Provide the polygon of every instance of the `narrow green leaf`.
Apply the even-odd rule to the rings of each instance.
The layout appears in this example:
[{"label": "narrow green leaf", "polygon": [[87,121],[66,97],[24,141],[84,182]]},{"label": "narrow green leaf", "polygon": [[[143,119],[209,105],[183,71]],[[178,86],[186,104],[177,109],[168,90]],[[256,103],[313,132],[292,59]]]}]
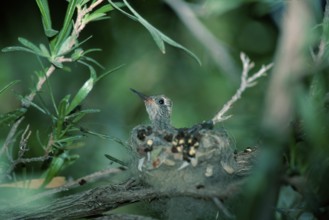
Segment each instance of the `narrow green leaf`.
[{"label": "narrow green leaf", "polygon": [[165,45],[161,35],[160,35],[159,31],[149,24],[150,23],[144,22],[146,20],[140,20],[141,24],[148,30],[156,44],[162,53],[165,54],[166,50],[165,49]]},{"label": "narrow green leaf", "polygon": [[52,37],[56,35],[59,32],[53,29],[52,30],[52,25],[50,13],[48,4],[48,0],[36,0],[38,6],[41,14],[42,16],[42,21],[44,29],[44,31],[47,37]]},{"label": "narrow green leaf", "polygon": [[4,48],[3,47],[2,52],[14,52],[18,51],[22,52],[20,51],[32,53],[38,55],[37,53],[36,53],[32,50],[24,47],[18,46],[12,46],[8,47]]},{"label": "narrow green leaf", "polygon": [[108,16],[107,17],[105,13],[99,13],[97,14],[93,13],[89,15],[85,15],[87,16],[84,18],[85,23],[91,22],[94,21],[98,21],[107,19],[111,18]]},{"label": "narrow green leaf", "polygon": [[75,61],[80,59],[83,55],[83,50],[80,48],[76,48],[78,49],[75,49],[71,56],[72,60]]},{"label": "narrow green leaf", "polygon": [[33,102],[30,102],[29,104],[44,114],[48,115],[49,112],[46,110],[45,110],[41,107]]},{"label": "narrow green leaf", "polygon": [[197,61],[199,65],[202,65],[201,60],[192,52],[180,44],[179,44],[175,41],[170,38],[162,33],[162,32],[159,31],[162,39],[167,43],[170,45],[183,50],[191,56]]},{"label": "narrow green leaf", "polygon": [[94,13],[106,13],[113,10],[114,9],[110,4],[106,4],[108,5],[105,5],[94,11]]},{"label": "narrow green leaf", "polygon": [[88,67],[91,75],[91,79],[92,78],[96,80],[97,77],[96,72],[92,65],[89,64],[81,60],[78,60],[78,62]]},{"label": "narrow green leaf", "polygon": [[93,49],[89,49],[85,51],[84,52],[83,54],[85,55],[92,52],[98,52],[103,50],[100,48],[91,48]]},{"label": "narrow green leaf", "polygon": [[85,16],[86,23],[92,21],[96,21],[106,19],[110,17],[106,16],[106,13],[114,9],[113,8],[110,4],[107,5],[105,5],[100,8],[89,14]]},{"label": "narrow green leaf", "polygon": [[51,63],[58,68],[61,68],[59,69],[63,68],[63,64],[62,63],[55,60],[50,60]]},{"label": "narrow green leaf", "polygon": [[138,18],[134,17],[136,16],[131,15],[120,8],[117,3],[114,3],[110,0],[108,0],[111,5],[116,9],[131,19],[135,21],[138,21]]},{"label": "narrow green leaf", "polygon": [[93,37],[92,35],[82,41],[78,43],[73,46],[71,51],[77,49],[78,48],[83,44]]},{"label": "narrow green leaf", "polygon": [[50,54],[48,50],[44,44],[40,44],[40,46],[39,46],[41,51],[44,56],[49,58],[50,56]]},{"label": "narrow green leaf", "polygon": [[93,135],[100,138],[104,139],[108,139],[113,141],[119,144],[129,150],[130,150],[131,146],[126,142],[118,138],[112,136],[99,133],[95,132],[82,128],[80,130],[85,133],[88,134]]},{"label": "narrow green leaf", "polygon": [[[86,42],[93,37],[92,35],[88,37],[79,43],[76,43],[71,49],[66,51],[67,52],[62,51],[64,52],[58,52],[58,54],[64,55],[76,49]],[[66,39],[65,43],[62,44],[67,44],[68,42]],[[68,46],[66,45],[63,47],[63,49]]]},{"label": "narrow green leaf", "polygon": [[102,69],[104,69],[104,68],[99,62],[94,59],[90,57],[84,56],[83,58],[88,61],[93,63]]},{"label": "narrow green leaf", "polygon": [[87,80],[77,93],[75,97],[73,99],[66,111],[66,115],[68,114],[74,109],[85,99],[92,89],[95,81],[95,75],[94,77],[92,73],[90,77],[88,80]]},{"label": "narrow green leaf", "polygon": [[63,153],[57,157],[53,158],[52,162],[51,162],[50,166],[47,171],[43,174],[44,180],[43,184],[39,187],[41,188],[45,187],[60,171],[63,168],[64,164],[68,157],[68,153],[66,152]]},{"label": "narrow green leaf", "polygon": [[58,143],[62,143],[60,144],[65,143],[71,142],[82,139],[83,137],[83,135],[77,135],[73,136],[65,138],[58,140],[55,141]]},{"label": "narrow green leaf", "polygon": [[122,166],[126,166],[128,165],[124,162],[110,155],[106,154],[104,156],[108,159]]},{"label": "narrow green leaf", "polygon": [[70,36],[66,38],[61,45],[57,53],[57,56],[62,56],[72,51],[74,48],[71,47],[71,43],[76,40],[75,37],[76,36]]},{"label": "narrow green leaf", "polygon": [[89,2],[91,0],[81,0],[76,4],[80,4],[78,5],[82,6]]},{"label": "narrow green leaf", "polygon": [[101,111],[98,109],[84,109],[82,110],[81,110],[78,112],[71,114],[70,114],[65,118],[67,119],[76,117],[77,115],[81,113],[90,114],[94,113],[98,113]]},{"label": "narrow green leaf", "polygon": [[69,3],[64,21],[63,27],[60,32],[57,38],[56,37],[54,48],[55,54],[57,54],[62,45],[66,38],[69,34],[70,30],[71,30],[72,20],[75,10],[78,0],[70,0]]},{"label": "narrow green leaf", "polygon": [[66,95],[61,101],[58,107],[58,114],[56,123],[55,138],[56,139],[60,139],[62,137],[63,133],[62,131],[64,126],[63,124],[67,113],[66,114],[69,104],[70,95]]},{"label": "narrow green leaf", "polygon": [[35,45],[31,42],[24,38],[20,37],[19,36],[18,40],[21,44],[28,48],[32,50],[37,54],[43,56],[43,55],[40,49]]},{"label": "narrow green leaf", "polygon": [[51,29],[47,29],[46,28],[45,33],[47,37],[51,37],[55,36],[58,32],[57,30]]},{"label": "narrow green leaf", "polygon": [[0,124],[1,126],[6,125],[8,125],[15,121],[26,113],[26,108],[21,108],[17,109],[13,111],[3,114],[0,115]]},{"label": "narrow green leaf", "polygon": [[73,114],[75,114],[75,115],[73,119],[71,121],[73,124],[78,122],[87,114],[83,112],[78,112]]},{"label": "narrow green leaf", "polygon": [[20,80],[16,80],[14,81],[13,81],[4,86],[0,91],[0,94],[11,87],[19,82],[20,82]]},{"label": "narrow green leaf", "polygon": [[99,81],[101,79],[118,70],[122,68],[125,64],[123,64],[119,65],[119,66],[112,69],[102,74],[98,77],[97,78],[95,81],[95,83]]},{"label": "narrow green leaf", "polygon": [[70,114],[64,119],[69,120],[73,119],[72,120],[72,122],[75,123],[77,122],[87,114],[96,113],[100,112],[100,110],[96,109],[85,109],[87,110],[82,110],[78,112],[71,114]]},{"label": "narrow green leaf", "polygon": [[170,45],[183,50],[189,54],[191,56],[201,65],[201,62],[199,58],[192,52],[186,48],[181,45],[162,33],[162,32],[157,29],[148,22],[134,10],[126,0],[123,0],[124,4],[128,7],[127,8],[134,14],[132,15],[126,12],[121,9],[114,3],[110,0],[108,0],[111,5],[116,9],[130,18],[140,23],[148,30],[156,44],[159,48],[162,53],[165,53],[165,46],[164,42],[168,43]]}]

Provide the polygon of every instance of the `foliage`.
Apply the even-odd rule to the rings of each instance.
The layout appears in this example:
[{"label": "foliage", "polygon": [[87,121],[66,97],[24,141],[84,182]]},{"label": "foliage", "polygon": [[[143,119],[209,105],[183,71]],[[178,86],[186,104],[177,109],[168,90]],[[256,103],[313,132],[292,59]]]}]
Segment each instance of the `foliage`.
[{"label": "foliage", "polygon": [[[44,32],[49,41],[48,46],[41,43],[38,45],[22,37],[17,38],[21,46],[12,46],[2,49],[2,52],[11,52],[18,51],[27,52],[36,55],[40,62],[43,69],[36,72],[37,80],[31,93],[25,96],[20,96],[21,107],[8,113],[1,114],[1,126],[13,126],[1,150],[0,157],[8,156],[9,169],[3,172],[1,179],[4,181],[6,176],[11,176],[15,171],[15,166],[20,163],[26,149],[15,141],[17,133],[19,134],[19,126],[28,110],[31,106],[47,116],[52,128],[45,141],[45,137],[38,137],[42,149],[44,149],[44,156],[38,159],[41,161],[51,161],[42,175],[44,179],[41,187],[44,187],[66,167],[74,162],[79,158],[79,154],[72,154],[70,151],[83,143],[84,133],[94,134],[100,136],[97,132],[92,132],[82,128],[78,123],[88,114],[100,112],[96,109],[85,109],[81,110],[81,104],[87,97],[99,80],[121,67],[120,66],[97,76],[94,65],[104,68],[88,54],[101,50],[97,48],[83,49],[82,46],[92,37],[90,36],[84,40],[80,40],[80,33],[90,22],[108,19],[107,13],[113,10],[113,6],[121,11],[120,7],[113,3],[100,6],[102,0],[95,1],[85,0],[73,0],[69,1],[63,24],[59,30],[55,30],[52,25],[52,21],[49,6],[47,0],[36,0],[38,6],[42,17],[42,21]],[[57,104],[53,95],[54,91],[49,87],[53,110],[49,110],[47,106],[40,105],[34,101],[34,97],[39,94],[44,86],[43,85],[48,83],[50,77],[59,69],[64,69],[68,63],[74,63],[77,62],[89,68],[90,76],[72,98],[70,94],[65,95]],[[125,5],[129,7],[140,20],[143,25],[147,24],[147,29],[153,29],[152,36],[157,35],[171,44],[177,47],[184,49],[200,62],[195,55],[151,26],[147,21],[137,14],[129,4],[125,0]],[[19,157],[14,159],[9,153],[17,146],[20,148]],[[13,81],[1,89],[0,93],[18,83],[18,81]],[[45,58],[48,62],[43,62],[41,58]],[[159,48],[164,52],[164,45]],[[158,45],[161,39],[156,39]],[[42,66],[49,66],[45,68]]]},{"label": "foliage", "polygon": [[[301,0],[293,2],[307,2],[311,12],[312,22],[302,27],[311,27],[295,35],[289,44],[283,44],[279,37],[290,31],[282,27],[288,22],[282,18],[289,5],[284,1],[252,0],[226,1],[206,0],[201,8],[198,1],[190,2],[179,0],[150,1],[147,8],[144,1],[125,1],[119,2],[95,0],[75,0],[65,1],[64,18],[61,25],[61,6],[46,0],[35,0],[41,17],[41,22],[32,16],[26,16],[27,32],[23,34],[25,24],[17,13],[4,27],[0,42],[3,52],[27,52],[23,58],[13,53],[7,53],[0,56],[1,73],[0,98],[3,102],[0,108],[0,182],[14,184],[21,180],[32,183],[27,188],[38,188],[42,192],[61,175],[68,177],[80,177],[85,173],[98,171],[108,167],[109,160],[126,169],[127,152],[121,153],[118,145],[124,145],[131,128],[147,117],[142,104],[126,89],[132,87],[149,94],[164,93],[174,101],[173,122],[178,127],[187,127],[206,119],[218,112],[216,120],[227,130],[229,136],[234,140],[238,152],[252,145],[263,150],[258,165],[242,189],[242,196],[230,203],[213,199],[220,213],[227,210],[238,218],[266,219],[270,216],[279,219],[325,219],[328,215],[328,137],[328,35],[329,9],[326,5],[323,21],[319,18],[321,13],[320,1]],[[272,73],[247,92],[237,86],[238,82],[226,76],[237,74],[224,72],[219,68],[214,60],[232,55],[237,61],[239,51],[245,51],[256,64],[274,63]],[[218,45],[210,44],[206,38],[195,36],[193,29],[199,27],[182,24],[174,15],[174,11],[182,21],[188,17],[185,10],[167,10],[173,4],[181,6],[189,7],[205,30],[211,32]],[[10,27],[17,27],[17,21],[21,24],[12,34],[19,37],[17,46],[11,46]],[[273,79],[282,72],[291,77],[279,84]],[[213,54],[206,49],[207,44],[210,48],[226,48],[223,53]],[[75,187],[94,178],[92,174],[73,183]],[[294,46],[303,37],[308,38],[299,49]],[[34,36],[39,34],[35,26],[42,23],[42,36]],[[121,73],[109,79],[105,77],[119,69]],[[217,109],[231,97],[222,113]],[[38,67],[33,66],[29,55],[37,59]],[[178,43],[163,33],[168,33],[183,44]],[[174,48],[178,48],[192,57],[184,56]],[[127,63],[114,68],[107,68],[116,63]],[[225,121],[228,109],[233,117]],[[244,65],[251,64],[249,59],[244,56]],[[239,65],[235,64],[235,69],[245,69]],[[274,109],[280,109],[274,114],[268,114]],[[157,47],[148,44],[152,39]],[[14,197],[8,189],[9,195],[2,198]],[[241,79],[250,79],[246,74]],[[200,58],[190,51],[196,51]],[[145,210],[150,210],[147,202]],[[253,85],[246,82],[245,87]],[[305,12],[300,18],[307,17]],[[33,19],[34,23],[29,23],[29,19]],[[34,185],[36,179],[41,181]],[[278,67],[286,61],[282,68]],[[29,78],[33,79],[29,86]],[[118,180],[110,179],[111,183]]]}]

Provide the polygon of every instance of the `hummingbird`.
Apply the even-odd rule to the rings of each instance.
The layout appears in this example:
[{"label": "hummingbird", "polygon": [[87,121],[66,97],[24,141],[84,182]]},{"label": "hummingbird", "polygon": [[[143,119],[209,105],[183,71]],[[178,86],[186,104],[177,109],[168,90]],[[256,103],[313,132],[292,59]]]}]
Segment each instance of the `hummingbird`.
[{"label": "hummingbird", "polygon": [[142,171],[142,167],[146,167],[149,169],[159,168],[161,164],[176,164],[177,161],[183,161],[182,165],[177,169],[179,170],[189,165],[196,166],[200,160],[202,161],[206,159],[211,155],[220,154],[220,152],[226,151],[231,155],[231,150],[226,146],[229,146],[229,140],[226,136],[226,132],[213,130],[215,124],[211,121],[204,121],[188,128],[176,128],[171,125],[171,116],[173,103],[169,98],[163,95],[148,96],[131,88],[131,91],[139,96],[144,103],[152,126],[140,125],[133,129],[131,137],[131,141],[133,148],[137,150],[139,156],[142,157],[139,161],[138,166],[138,170]]},{"label": "hummingbird", "polygon": [[172,105],[173,105],[171,100],[167,97],[163,95],[152,96],[148,96],[141,93],[133,89],[131,89],[131,91],[138,95],[144,102],[145,106],[154,130],[172,130],[174,129],[171,123]]}]

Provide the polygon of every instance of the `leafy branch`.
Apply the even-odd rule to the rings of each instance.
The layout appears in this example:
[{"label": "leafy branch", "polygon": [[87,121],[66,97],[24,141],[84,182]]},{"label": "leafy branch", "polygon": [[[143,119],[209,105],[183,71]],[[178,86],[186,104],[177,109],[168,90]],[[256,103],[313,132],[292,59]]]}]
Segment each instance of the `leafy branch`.
[{"label": "leafy branch", "polygon": [[153,26],[147,21],[135,10],[133,8],[126,0],[123,0],[124,5],[129,9],[132,14],[130,14],[127,12],[121,9],[118,5],[114,3],[110,0],[108,0],[111,5],[116,9],[131,19],[140,23],[141,24],[148,30],[156,44],[160,50],[163,54],[166,52],[165,46],[165,42],[166,43],[174,47],[181,49],[187,53],[197,61],[200,66],[201,62],[199,58],[192,52],[183,46],[164,34],[159,30]]},{"label": "leafy branch", "polygon": [[[47,184],[63,168],[78,158],[78,155],[69,155],[69,148],[82,138],[82,135],[74,133],[80,132],[76,125],[86,114],[97,112],[99,110],[83,110],[73,114],[73,112],[89,94],[98,80],[118,69],[118,68],[108,71],[98,77],[94,68],[91,64],[95,64],[100,67],[99,63],[92,58],[86,55],[100,49],[90,49],[85,51],[80,47],[86,40],[79,42],[78,39],[81,32],[88,23],[108,18],[105,14],[114,9],[108,4],[96,9],[104,0],[93,1],[87,0],[73,0],[69,1],[62,28],[58,31],[53,29],[50,13],[47,0],[36,0],[41,13],[44,31],[46,36],[50,39],[48,47],[43,44],[38,46],[23,37],[17,38],[21,45],[8,47],[1,50],[7,52],[19,51],[31,53],[35,55],[39,58],[46,58],[50,64],[47,68],[37,72],[37,81],[33,90],[27,95],[21,97],[21,108],[0,116],[0,120],[1,124],[12,125],[5,142],[0,151],[0,156],[6,152],[15,142],[15,137],[21,123],[28,108],[32,106],[49,116],[53,125],[53,131],[49,134],[47,143],[43,147],[45,151],[45,155],[40,157],[36,160],[30,157],[28,161],[39,161],[45,158],[51,158],[51,163],[48,169],[43,175],[45,180],[43,186]],[[57,105],[51,91],[51,96],[56,114],[52,114],[46,109],[37,105],[33,100],[37,94],[41,91],[45,84],[56,70],[64,67],[64,63],[78,62],[88,67],[90,73],[90,77],[83,85],[70,102],[70,95],[65,96]],[[12,163],[8,171],[9,173],[14,170],[15,166],[23,161],[27,161],[27,158],[23,158],[24,152],[20,151],[17,159],[13,160],[7,152],[7,157]],[[23,132],[22,140],[19,144],[20,149],[28,150],[27,142],[30,135],[26,136]],[[1,92],[13,85],[16,81],[4,87]],[[75,13],[77,18],[72,19]]]}]

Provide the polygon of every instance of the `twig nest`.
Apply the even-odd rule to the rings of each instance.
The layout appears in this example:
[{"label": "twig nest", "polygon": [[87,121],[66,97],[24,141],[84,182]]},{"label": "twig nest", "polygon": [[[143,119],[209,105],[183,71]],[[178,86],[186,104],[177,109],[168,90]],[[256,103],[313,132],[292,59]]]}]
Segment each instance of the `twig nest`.
[{"label": "twig nest", "polygon": [[157,187],[161,186],[167,189],[171,187],[185,189],[188,187],[212,186],[222,184],[224,186],[227,181],[234,178],[234,174],[237,167],[237,164],[234,158],[234,150],[229,138],[224,130],[213,130],[212,127],[206,127],[202,125],[197,125],[191,128],[178,129],[172,130],[155,130],[150,126],[141,125],[133,129],[131,136],[131,145],[136,154],[136,161],[131,164],[132,167],[144,181]]}]

